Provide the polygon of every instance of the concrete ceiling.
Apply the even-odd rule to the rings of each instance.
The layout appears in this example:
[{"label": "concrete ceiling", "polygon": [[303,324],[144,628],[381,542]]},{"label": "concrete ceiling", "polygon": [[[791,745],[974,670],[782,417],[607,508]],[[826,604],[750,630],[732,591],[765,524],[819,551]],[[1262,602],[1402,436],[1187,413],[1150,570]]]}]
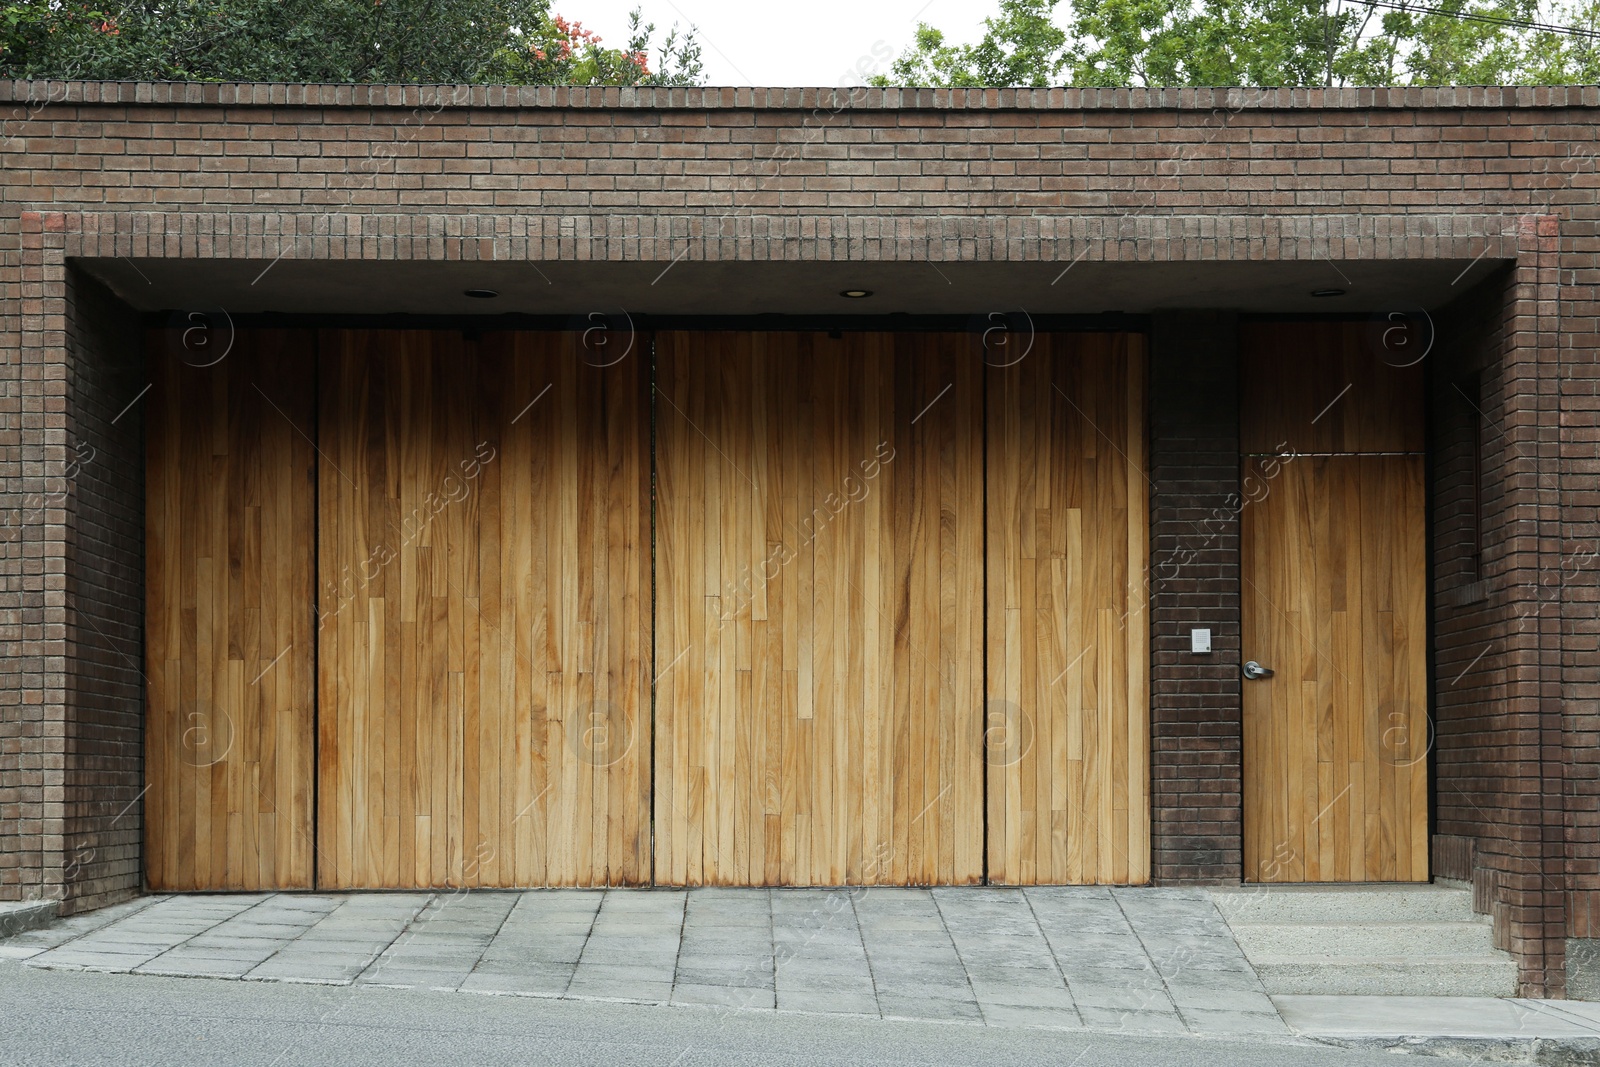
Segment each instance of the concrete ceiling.
[{"label": "concrete ceiling", "polygon": [[[396,262],[134,259],[75,260],[138,311],[226,310],[231,313],[483,315],[487,314],[582,315],[597,311],[648,315],[795,314],[981,314],[1024,310],[1032,314],[1144,313],[1162,309],[1221,308],[1257,313],[1367,313],[1440,308],[1501,267],[1497,260],[1150,263],[1062,263],[708,262]],[[851,300],[838,295],[847,287],[872,290],[869,298]],[[476,299],[462,295],[466,289],[494,289],[496,299]],[[1345,289],[1344,296],[1313,297],[1314,289]]]}]

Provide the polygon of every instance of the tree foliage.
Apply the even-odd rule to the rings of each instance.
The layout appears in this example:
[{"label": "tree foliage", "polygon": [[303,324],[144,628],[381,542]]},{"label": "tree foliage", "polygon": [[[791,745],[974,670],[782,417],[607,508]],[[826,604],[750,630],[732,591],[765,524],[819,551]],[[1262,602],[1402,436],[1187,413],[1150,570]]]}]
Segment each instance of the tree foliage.
[{"label": "tree foliage", "polygon": [[701,74],[700,47],[693,30],[681,35],[675,26],[651,57],[655,28],[633,13],[627,47],[610,50],[579,24],[551,14],[547,0],[82,0],[27,0],[0,4],[0,76],[157,80],[311,82],[577,84],[698,83]]},{"label": "tree foliage", "polygon": [[1315,85],[1526,84],[1593,83],[1600,80],[1600,44],[1594,38],[1515,24],[1544,22],[1590,30],[1600,29],[1600,0],[1565,0],[1541,18],[1539,0],[1426,0],[1405,10],[1354,0],[1200,0],[1174,4],[1158,0],[1073,0],[1058,13],[1059,0],[1001,0],[999,14],[985,20],[985,32],[976,44],[951,44],[939,29],[920,23],[913,44],[876,83],[938,86]]}]

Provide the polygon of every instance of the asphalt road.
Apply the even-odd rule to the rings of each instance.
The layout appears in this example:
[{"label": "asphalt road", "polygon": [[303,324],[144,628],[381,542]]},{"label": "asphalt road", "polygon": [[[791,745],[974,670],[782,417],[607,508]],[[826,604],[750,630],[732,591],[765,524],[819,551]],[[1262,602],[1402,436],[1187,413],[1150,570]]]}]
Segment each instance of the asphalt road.
[{"label": "asphalt road", "polygon": [[1395,1056],[1263,1042],[1245,1043],[1182,1036],[1169,1039],[971,1026],[534,999],[416,991],[46,971],[0,962],[0,1065],[188,1065],[409,1064],[457,1067],[521,1064],[699,1067],[703,1065],[940,1065],[1110,1067],[1227,1065],[1233,1067],[1395,1066]]}]

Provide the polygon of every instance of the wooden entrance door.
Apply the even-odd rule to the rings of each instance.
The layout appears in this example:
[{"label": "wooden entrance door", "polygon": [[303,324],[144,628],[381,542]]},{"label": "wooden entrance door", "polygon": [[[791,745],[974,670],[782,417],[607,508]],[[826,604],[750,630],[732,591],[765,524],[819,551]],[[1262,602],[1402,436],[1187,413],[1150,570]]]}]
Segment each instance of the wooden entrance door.
[{"label": "wooden entrance door", "polygon": [[1245,879],[1266,882],[1419,881],[1428,878],[1425,501],[1424,497],[1421,369],[1387,350],[1363,324],[1256,324],[1241,335],[1242,435],[1246,454],[1241,522],[1243,579],[1242,655],[1275,673],[1243,682],[1245,847]]},{"label": "wooden entrance door", "polygon": [[644,362],[636,355],[602,367],[589,364],[575,334],[494,333],[472,342],[455,332],[344,330],[321,334],[319,582],[319,883],[327,888],[634,884],[648,879],[650,728],[648,709],[649,471]]}]

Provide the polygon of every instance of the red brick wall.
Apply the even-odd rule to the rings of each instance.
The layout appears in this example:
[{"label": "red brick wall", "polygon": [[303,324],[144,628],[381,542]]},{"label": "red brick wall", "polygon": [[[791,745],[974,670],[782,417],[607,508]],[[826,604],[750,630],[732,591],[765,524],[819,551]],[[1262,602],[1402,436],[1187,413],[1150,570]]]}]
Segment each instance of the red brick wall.
[{"label": "red brick wall", "polygon": [[[1483,602],[1448,601],[1462,561],[1443,521],[1436,525],[1439,831],[1471,843],[1502,938],[1521,956],[1527,990],[1558,989],[1559,940],[1599,886],[1600,814],[1596,810],[1596,580],[1595,408],[1598,88],[1416,90],[833,92],[790,90],[459,90],[460,107],[417,88],[94,85],[0,87],[0,509],[23,516],[73,460],[75,434],[109,433],[106,397],[79,383],[74,365],[91,359],[66,261],[73,255],[380,259],[827,260],[1113,262],[1487,258],[1517,261],[1510,275],[1457,310],[1487,301],[1485,407],[1499,428],[1486,454]],[[44,508],[0,548],[0,894],[15,897],[81,884],[85,902],[129,888],[131,839],[95,793],[126,795],[135,756],[132,682],[115,663],[126,629],[90,641],[86,621],[128,624],[125,479],[70,507]],[[1176,653],[1196,615],[1228,617],[1227,534],[1189,587],[1156,588],[1151,606],[1157,869],[1166,880],[1225,877],[1234,857],[1236,743],[1230,681]],[[1152,444],[1154,558],[1224,486],[1225,429],[1200,417]],[[1440,404],[1436,515],[1461,506],[1445,422]],[[83,845],[95,858],[66,872]]]}]

